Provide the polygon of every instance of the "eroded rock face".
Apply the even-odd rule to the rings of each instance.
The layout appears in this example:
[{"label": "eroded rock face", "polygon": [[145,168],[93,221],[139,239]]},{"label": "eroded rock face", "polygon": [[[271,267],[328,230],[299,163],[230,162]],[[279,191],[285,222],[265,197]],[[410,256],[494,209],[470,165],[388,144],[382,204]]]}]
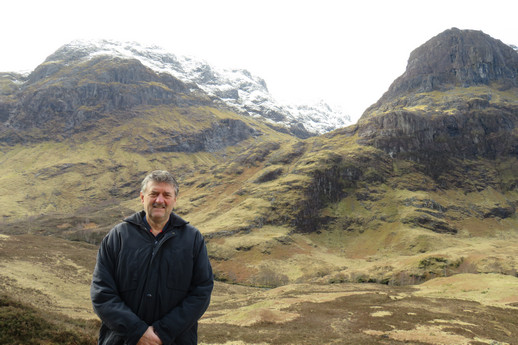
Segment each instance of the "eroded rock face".
[{"label": "eroded rock face", "polygon": [[500,81],[503,87],[518,87],[518,53],[511,47],[479,31],[467,30],[461,30],[454,28],[444,31],[413,51],[410,55],[405,73],[394,81],[387,92],[378,103],[401,96],[410,92],[427,92],[435,90],[445,90],[452,86],[465,87],[482,84],[486,85],[494,81]]},{"label": "eroded rock face", "polygon": [[[180,108],[184,107],[213,105],[212,100],[196,86],[187,84],[168,74],[160,74],[143,65],[140,61],[116,58],[108,56],[100,56],[89,60],[66,63],[65,61],[50,61],[41,65],[21,83],[12,82],[8,93],[0,94],[0,141],[10,144],[33,141],[45,140],[49,137],[56,138],[65,138],[80,132],[84,132],[96,126],[99,120],[110,117],[120,122],[136,116],[134,109],[141,107],[150,108],[163,105]],[[0,76],[5,85],[7,76]]]},{"label": "eroded rock face", "polygon": [[29,77],[29,81],[19,93],[17,103],[10,103],[9,115],[5,125],[12,128],[25,130],[36,127],[42,129],[57,129],[56,122],[64,131],[80,127],[85,121],[100,117],[104,113],[116,110],[125,110],[138,105],[178,104],[182,101],[181,95],[187,92],[188,88],[185,84],[170,76],[161,76],[157,75],[136,60],[125,61],[118,59],[97,58],[88,62],[81,66],[71,67],[61,64],[41,65]]},{"label": "eroded rock face", "polygon": [[[395,81],[377,103],[366,110],[359,122],[357,130],[362,144],[372,145],[383,150],[391,155],[429,163],[453,157],[462,159],[480,156],[492,158],[502,155],[518,153],[518,137],[516,131],[518,124],[518,53],[511,47],[479,31],[451,29],[436,36],[411,53],[405,73]],[[478,86],[477,92],[472,90]]]},{"label": "eroded rock face", "polygon": [[518,139],[514,132],[518,125],[518,107],[498,108],[489,109],[485,111],[471,111],[454,115],[431,116],[414,112],[397,111],[388,113],[382,116],[372,118],[367,122],[359,126],[358,132],[360,139],[360,143],[372,145],[383,150],[394,157],[404,155],[410,158],[415,157],[426,158],[436,154],[449,155],[460,158],[472,158],[478,156],[493,158],[500,155],[513,154],[518,153]]},{"label": "eroded rock face", "polygon": [[223,119],[212,123],[211,127],[198,132],[193,132],[187,133],[174,130],[168,130],[164,129],[160,130],[159,135],[163,139],[157,142],[147,141],[140,138],[136,138],[134,147],[128,148],[142,153],[165,152],[184,152],[188,153],[203,152],[215,152],[229,146],[234,145],[253,136],[259,136],[261,133],[250,127],[242,121],[229,119]]}]

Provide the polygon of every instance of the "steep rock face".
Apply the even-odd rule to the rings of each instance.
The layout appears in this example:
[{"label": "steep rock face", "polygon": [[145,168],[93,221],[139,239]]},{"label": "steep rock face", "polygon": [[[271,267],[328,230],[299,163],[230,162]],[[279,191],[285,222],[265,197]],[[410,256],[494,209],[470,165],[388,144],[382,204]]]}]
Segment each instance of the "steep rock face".
[{"label": "steep rock face", "polygon": [[500,81],[506,88],[518,86],[518,55],[514,49],[480,31],[464,30],[453,28],[438,35],[413,51],[410,55],[405,73],[394,81],[387,93],[381,98],[380,102],[396,98],[403,94],[411,92],[427,92],[435,90],[444,90],[454,86],[466,87],[481,84],[488,84],[494,81]]},{"label": "steep rock face", "polygon": [[[262,133],[238,119],[218,118],[210,116],[210,111],[204,115],[196,113],[199,108],[217,109],[217,104],[203,91],[193,84],[187,84],[167,73],[158,73],[144,65],[138,60],[103,55],[83,60],[81,50],[74,54],[54,56],[46,63],[39,66],[17,87],[15,76],[10,75],[2,76],[8,87],[4,95],[0,95],[0,140],[9,144],[31,141],[46,140],[50,137],[58,140],[72,136],[77,133],[86,133],[91,129],[98,132],[110,131],[110,128],[99,128],[99,121],[109,119],[103,122],[115,126],[122,125],[136,117],[145,116],[146,111],[156,114],[174,113],[176,109],[181,115],[177,118],[171,119],[169,124],[162,127],[158,125],[153,127],[153,117],[140,134],[153,132],[155,140],[149,140],[150,136],[144,135],[126,134],[134,137],[131,143],[125,144],[125,149],[146,154],[156,152],[215,152]],[[191,123],[191,126],[175,126],[176,121]],[[65,59],[56,60],[60,56]],[[156,140],[156,134],[161,139]]]},{"label": "steep rock face", "polygon": [[[320,163],[316,169],[311,172],[311,183],[305,188],[304,196],[297,201],[297,207],[298,211],[292,222],[297,232],[304,233],[309,233],[317,231],[325,226],[330,222],[337,221],[337,217],[333,217],[328,214],[324,216],[321,212],[326,206],[334,203],[338,203],[342,200],[347,197],[350,192],[356,189],[359,183],[373,184],[384,181],[386,176],[390,173],[391,167],[390,159],[381,153],[377,152],[372,153],[361,153],[354,155],[342,156],[336,153],[331,153]],[[341,219],[345,222],[344,226],[346,229],[349,225],[347,219]],[[349,218],[347,216],[338,218]],[[361,199],[361,195],[357,198]]]},{"label": "steep rock face", "polygon": [[491,158],[518,152],[518,139],[516,131],[518,124],[518,53],[511,47],[479,31],[451,29],[436,36],[412,52],[405,73],[395,81],[378,102],[366,110],[359,122],[357,130],[361,143],[375,146],[394,156],[406,157],[414,160],[427,162],[432,165],[441,160],[446,161],[448,157],[469,158],[480,156]]},{"label": "steep rock face", "polygon": [[191,104],[210,104],[210,100],[202,91],[191,85],[187,85],[170,75],[165,74],[159,75],[143,65],[137,60],[124,60],[117,58],[99,57],[85,62],[75,63],[64,62],[43,64],[28,76],[28,80],[15,92],[11,94],[9,100],[5,97],[1,103],[2,132],[22,131],[37,129],[46,133],[66,135],[84,130],[94,121],[113,111],[123,111],[127,116],[131,116],[129,109],[138,106],[153,106],[160,105],[185,106]]},{"label": "steep rock face", "polygon": [[399,156],[420,159],[426,159],[437,155],[442,156],[447,154],[462,158],[472,158],[478,156],[493,158],[500,155],[518,154],[518,137],[514,134],[514,130],[518,125],[518,107],[510,107],[508,108],[501,108],[497,114],[492,112],[497,110],[481,111],[471,111],[451,116],[429,116],[413,112],[403,111],[391,112],[386,115],[372,118],[365,124],[359,127],[358,133],[360,138],[360,143],[370,144],[382,149],[392,156]]},{"label": "steep rock face", "polygon": [[175,131],[162,130],[157,133],[160,137],[165,139],[155,142],[136,139],[134,151],[143,153],[164,152],[183,152],[187,153],[202,152],[215,152],[229,146],[234,145],[253,136],[261,135],[260,133],[239,120],[226,119],[211,123],[211,127],[202,131],[191,133],[186,133]]}]

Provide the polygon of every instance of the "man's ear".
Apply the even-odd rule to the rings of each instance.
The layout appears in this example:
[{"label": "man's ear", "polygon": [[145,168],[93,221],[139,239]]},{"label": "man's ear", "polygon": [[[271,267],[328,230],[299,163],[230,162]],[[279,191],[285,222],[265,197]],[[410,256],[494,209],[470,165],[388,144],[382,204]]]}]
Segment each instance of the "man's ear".
[{"label": "man's ear", "polygon": [[140,197],[141,203],[144,203],[144,195],[141,191],[140,193]]}]

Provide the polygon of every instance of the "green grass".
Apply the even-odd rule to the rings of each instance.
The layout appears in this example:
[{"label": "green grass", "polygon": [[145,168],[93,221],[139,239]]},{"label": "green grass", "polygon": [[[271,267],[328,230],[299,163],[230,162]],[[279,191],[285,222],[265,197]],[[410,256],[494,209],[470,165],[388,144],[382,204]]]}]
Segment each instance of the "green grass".
[{"label": "green grass", "polygon": [[435,91],[419,93],[414,93],[400,97],[392,104],[373,111],[369,116],[380,116],[389,112],[400,110],[430,115],[442,115],[447,114],[452,115],[457,113],[468,104],[485,103],[489,106],[499,105],[514,106],[518,105],[518,101],[516,97],[516,88],[501,90],[497,84],[493,84],[488,86],[484,85],[467,87],[452,87],[445,91]]}]

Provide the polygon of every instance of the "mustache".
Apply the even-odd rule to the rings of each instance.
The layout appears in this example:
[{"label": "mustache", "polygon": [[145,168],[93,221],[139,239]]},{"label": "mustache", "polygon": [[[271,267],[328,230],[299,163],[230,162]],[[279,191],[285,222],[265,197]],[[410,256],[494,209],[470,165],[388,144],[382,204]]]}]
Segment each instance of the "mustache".
[{"label": "mustache", "polygon": [[153,203],[153,205],[151,206],[158,208],[166,208],[166,207],[165,203]]}]

